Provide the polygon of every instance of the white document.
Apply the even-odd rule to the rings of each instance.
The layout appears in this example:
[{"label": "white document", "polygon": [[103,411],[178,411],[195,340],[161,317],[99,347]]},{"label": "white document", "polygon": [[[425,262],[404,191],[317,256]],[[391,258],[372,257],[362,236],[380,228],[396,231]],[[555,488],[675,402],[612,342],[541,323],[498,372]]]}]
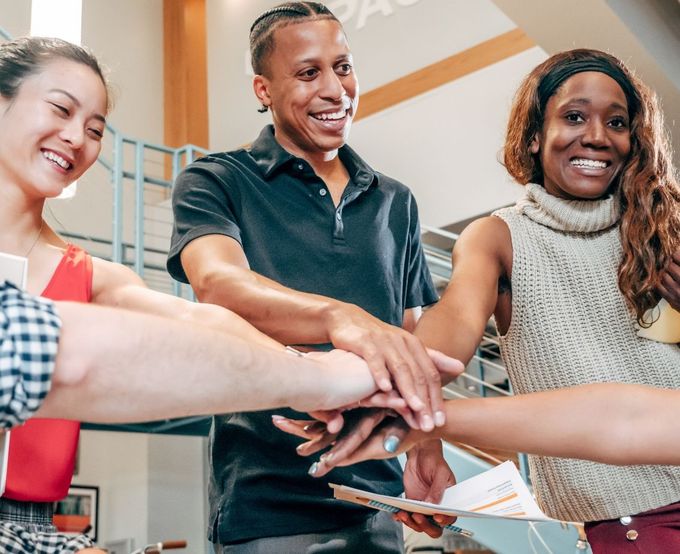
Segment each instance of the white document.
[{"label": "white document", "polygon": [[508,461],[446,489],[441,504],[434,504],[402,498],[377,494],[337,484],[329,484],[334,490],[334,498],[382,509],[389,507],[427,515],[443,514],[463,517],[502,518],[532,521],[554,521],[541,511],[513,463]]},{"label": "white document", "polygon": [[[26,258],[0,252],[0,284],[9,281],[21,290],[26,288],[28,260]],[[6,486],[6,482],[8,462],[10,438],[11,433],[8,431],[0,434],[0,496],[4,493]]]}]

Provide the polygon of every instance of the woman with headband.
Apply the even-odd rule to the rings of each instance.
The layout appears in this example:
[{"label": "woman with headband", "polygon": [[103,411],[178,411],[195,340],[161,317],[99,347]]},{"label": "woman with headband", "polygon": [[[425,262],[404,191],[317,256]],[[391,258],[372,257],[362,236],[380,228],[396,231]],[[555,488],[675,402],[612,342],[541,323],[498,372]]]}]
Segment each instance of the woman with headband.
[{"label": "woman with headband", "polygon": [[[556,54],[535,68],[520,86],[510,114],[503,162],[514,179],[527,188],[524,197],[513,207],[503,209],[468,226],[453,249],[453,277],[441,301],[424,315],[415,332],[427,344],[465,361],[472,357],[489,317],[494,314],[500,337],[501,351],[515,393],[522,394],[603,382],[680,389],[680,350],[677,345],[657,342],[638,336],[638,331],[653,322],[648,313],[660,301],[666,268],[670,266],[680,238],[680,194],[655,95],[615,57],[596,50],[579,49]],[[549,516],[566,521],[583,521],[593,552],[680,552],[680,468],[660,466],[618,466],[546,456],[531,456],[530,461],[532,480],[540,505]],[[343,461],[352,448],[342,440],[316,467],[319,476]],[[325,436],[301,451],[311,453],[329,439]],[[636,441],[636,436],[621,438],[623,451],[627,440]],[[564,420],[574,417],[573,413],[562,413]]]}]

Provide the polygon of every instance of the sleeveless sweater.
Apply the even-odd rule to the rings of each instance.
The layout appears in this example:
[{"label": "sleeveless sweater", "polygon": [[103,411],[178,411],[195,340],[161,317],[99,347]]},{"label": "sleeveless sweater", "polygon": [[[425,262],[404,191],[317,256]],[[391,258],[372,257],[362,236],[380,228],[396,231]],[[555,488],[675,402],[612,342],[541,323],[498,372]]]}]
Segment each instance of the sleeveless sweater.
[{"label": "sleeveless sweater", "polygon": [[[499,210],[493,214],[505,221],[511,233],[513,256],[511,281],[512,299],[512,318],[507,333],[500,338],[502,355],[515,392],[519,394],[599,382],[620,382],[680,389],[680,349],[677,345],[660,343],[638,337],[635,316],[618,288],[617,271],[622,254],[619,232],[619,208],[615,198],[569,201],[550,195],[540,185],[528,184],[525,196],[515,206]],[[548,516],[567,521],[599,521],[648,511],[680,500],[680,467],[662,466],[615,466],[587,461],[539,456],[530,456],[530,470],[538,501]]]},{"label": "sleeveless sweater", "polygon": [[[80,422],[67,420],[34,418],[12,430],[9,449],[6,488],[3,497],[24,502],[53,502],[66,496],[72,480],[80,428]],[[92,260],[86,252],[74,245],[69,244],[50,281],[41,296],[55,300],[86,302],[91,301],[92,275]]]}]

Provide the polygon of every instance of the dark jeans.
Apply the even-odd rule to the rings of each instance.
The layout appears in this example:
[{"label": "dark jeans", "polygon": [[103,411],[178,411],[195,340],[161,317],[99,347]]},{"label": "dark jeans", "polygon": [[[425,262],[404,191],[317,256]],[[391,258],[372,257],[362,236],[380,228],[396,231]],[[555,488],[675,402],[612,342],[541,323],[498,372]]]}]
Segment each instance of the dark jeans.
[{"label": "dark jeans", "polygon": [[261,538],[241,543],[228,545],[214,545],[216,554],[325,554],[346,553],[369,554],[403,554],[404,550],[403,534],[401,524],[393,520],[391,514],[379,512],[360,524],[336,530],[326,532],[286,536]]},{"label": "dark jeans", "polygon": [[623,524],[620,519],[585,523],[586,536],[594,554],[651,554],[680,553],[680,502],[632,516],[628,524]]}]

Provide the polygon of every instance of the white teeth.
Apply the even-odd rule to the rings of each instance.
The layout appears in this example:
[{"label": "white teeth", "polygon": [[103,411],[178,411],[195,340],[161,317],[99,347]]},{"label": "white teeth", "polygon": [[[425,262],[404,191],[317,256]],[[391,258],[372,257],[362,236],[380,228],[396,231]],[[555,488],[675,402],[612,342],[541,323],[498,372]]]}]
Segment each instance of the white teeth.
[{"label": "white teeth", "polygon": [[45,158],[54,162],[58,165],[64,169],[69,169],[71,166],[71,164],[60,156],[53,152],[49,151],[42,151]]},{"label": "white teeth", "polygon": [[593,168],[598,168],[603,169],[607,167],[607,162],[595,160],[585,159],[575,159],[570,161],[571,165],[578,167]]},{"label": "white teeth", "polygon": [[346,110],[342,110],[334,113],[327,113],[313,114],[313,117],[322,121],[329,120],[338,120],[344,118],[346,114]]}]

